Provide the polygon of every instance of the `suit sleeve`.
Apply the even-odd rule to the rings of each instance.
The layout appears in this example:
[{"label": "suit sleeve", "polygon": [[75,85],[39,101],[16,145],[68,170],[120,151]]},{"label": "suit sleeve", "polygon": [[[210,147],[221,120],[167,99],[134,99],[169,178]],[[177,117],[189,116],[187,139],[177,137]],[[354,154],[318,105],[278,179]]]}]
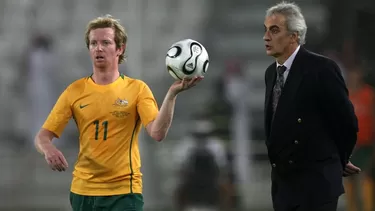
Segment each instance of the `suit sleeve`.
[{"label": "suit sleeve", "polygon": [[48,130],[54,133],[57,137],[58,138],[60,137],[64,129],[71,118],[72,116],[72,112],[69,99],[69,91],[66,89],[59,97],[53,108],[42,127],[43,128]]},{"label": "suit sleeve", "polygon": [[320,90],[319,94],[320,98],[320,102],[319,103],[324,112],[325,117],[330,130],[329,132],[337,147],[343,166],[348,163],[353,149],[356,143],[357,138],[358,126],[357,118],[355,114],[353,106],[348,96],[348,91],[338,65],[332,61],[329,61],[319,73],[319,80],[320,84],[318,86]]}]

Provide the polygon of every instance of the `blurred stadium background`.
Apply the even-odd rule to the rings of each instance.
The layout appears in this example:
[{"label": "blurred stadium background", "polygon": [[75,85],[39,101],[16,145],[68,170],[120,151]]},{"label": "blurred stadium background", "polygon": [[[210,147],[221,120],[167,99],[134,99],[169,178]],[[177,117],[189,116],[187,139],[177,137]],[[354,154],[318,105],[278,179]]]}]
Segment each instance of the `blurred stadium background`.
[{"label": "blurred stadium background", "polygon": [[[68,193],[70,187],[71,173],[78,150],[77,131],[71,122],[66,129],[62,138],[56,142],[68,159],[70,166],[69,171],[62,173],[50,171],[41,155],[34,150],[33,137],[45,119],[58,96],[67,85],[77,79],[91,74],[91,66],[83,38],[85,27],[89,20],[99,15],[110,14],[121,20],[128,32],[129,40],[127,51],[128,60],[121,70],[129,76],[147,81],[160,105],[169,86],[173,82],[164,67],[165,54],[171,44],[181,39],[190,38],[200,41],[209,52],[211,63],[205,80],[194,89],[180,95],[177,103],[174,122],[167,139],[162,143],[154,143],[144,134],[141,139],[141,152],[143,160],[145,210],[173,210],[173,196],[178,178],[178,153],[174,153],[191,131],[194,117],[203,116],[213,122],[216,136],[220,137],[224,144],[235,176],[233,183],[242,208],[246,210],[271,210],[270,193],[270,168],[266,158],[263,133],[264,70],[273,60],[265,55],[263,41],[263,21],[266,8],[279,1],[269,0],[70,0],[1,0],[0,5],[0,115],[2,119],[0,123],[0,210],[62,210],[70,210]],[[371,54],[375,46],[375,0],[305,0],[296,1],[301,7],[308,24],[307,48],[327,55],[335,59],[344,69],[357,57],[364,61],[369,83],[373,81],[372,77],[374,60]],[[339,209],[344,209],[346,201],[342,196]]]}]

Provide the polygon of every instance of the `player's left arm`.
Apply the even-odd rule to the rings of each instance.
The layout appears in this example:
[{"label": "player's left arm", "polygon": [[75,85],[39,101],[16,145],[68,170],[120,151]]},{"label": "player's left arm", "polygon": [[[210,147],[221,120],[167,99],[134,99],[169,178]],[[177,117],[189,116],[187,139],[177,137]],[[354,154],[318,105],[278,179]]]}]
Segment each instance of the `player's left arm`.
[{"label": "player's left arm", "polygon": [[177,95],[174,94],[170,91],[168,91],[165,97],[159,112],[154,121],[150,122],[146,127],[146,129],[148,133],[154,140],[158,141],[162,141],[166,136],[171,125],[174,113],[174,110],[176,98]]},{"label": "player's left arm", "polygon": [[[141,117],[142,122],[145,126],[148,133],[154,140],[158,141],[162,141],[166,136],[171,125],[174,113],[174,109],[177,96],[179,93],[190,88],[194,86],[203,79],[203,77],[199,77],[189,80],[176,81],[172,84],[165,97],[159,112],[157,112],[156,102],[154,107],[149,106],[151,101],[151,95],[154,102],[155,101],[150,90],[146,85],[141,95],[141,101],[138,106],[138,110]],[[153,111],[156,109],[156,112]]]},{"label": "player's left arm", "polygon": [[145,126],[146,130],[151,137],[156,141],[160,141],[164,139],[167,133],[172,121],[176,95],[174,95],[169,91],[165,98],[160,110],[160,112],[155,99],[149,87],[145,84],[140,94],[138,99],[137,110],[139,115],[141,119],[142,124]]}]

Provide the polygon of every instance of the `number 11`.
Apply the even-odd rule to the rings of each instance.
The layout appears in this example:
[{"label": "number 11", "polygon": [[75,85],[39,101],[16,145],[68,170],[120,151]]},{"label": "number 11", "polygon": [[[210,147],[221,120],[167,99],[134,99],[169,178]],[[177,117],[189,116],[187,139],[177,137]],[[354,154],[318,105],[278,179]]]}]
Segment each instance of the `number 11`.
[{"label": "number 11", "polygon": [[[95,120],[93,123],[95,126],[95,140],[98,140],[99,130],[100,123],[99,120]],[[102,125],[104,128],[104,134],[103,139],[104,141],[107,140],[108,125],[108,121],[104,121],[103,120]]]}]

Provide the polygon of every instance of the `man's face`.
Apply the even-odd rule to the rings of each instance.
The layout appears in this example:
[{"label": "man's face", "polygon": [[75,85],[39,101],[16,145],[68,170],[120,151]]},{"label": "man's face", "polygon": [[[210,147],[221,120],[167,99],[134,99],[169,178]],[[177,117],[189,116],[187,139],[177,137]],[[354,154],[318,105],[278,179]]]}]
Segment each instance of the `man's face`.
[{"label": "man's face", "polygon": [[116,44],[114,38],[114,30],[111,28],[97,28],[99,29],[94,29],[90,31],[89,38],[90,42],[89,46],[90,56],[93,62],[94,66],[101,68],[114,65],[118,63],[118,59],[121,54],[123,50],[116,48]]},{"label": "man's face", "polygon": [[266,52],[268,56],[278,57],[284,54],[292,43],[297,41],[297,33],[291,34],[288,32],[286,24],[286,20],[284,16],[280,14],[274,14],[266,18],[264,23],[265,33],[263,38],[265,42]]}]

